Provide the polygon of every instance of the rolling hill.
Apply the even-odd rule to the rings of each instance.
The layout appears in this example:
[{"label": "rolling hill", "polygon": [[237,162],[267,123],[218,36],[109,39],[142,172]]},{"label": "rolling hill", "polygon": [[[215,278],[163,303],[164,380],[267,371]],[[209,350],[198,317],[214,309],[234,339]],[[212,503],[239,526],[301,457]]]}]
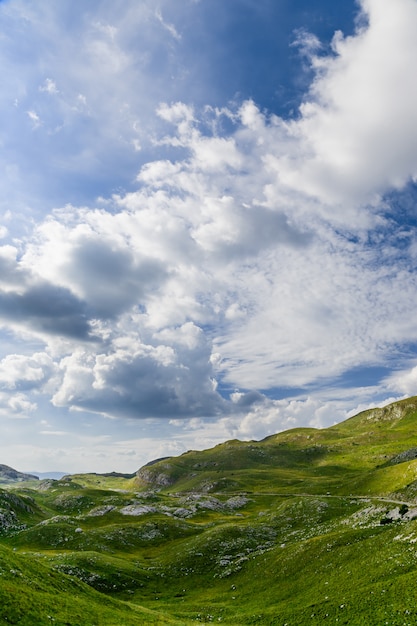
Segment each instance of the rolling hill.
[{"label": "rolling hill", "polygon": [[380,409],[372,409],[327,429],[297,428],[255,442],[228,441],[209,450],[195,451],[147,464],[134,475],[94,474],[67,476],[59,480],[30,480],[0,489],[0,618],[7,624],[171,624],[220,623],[236,626],[250,624],[295,626],[326,623],[374,626],[417,624],[417,603],[414,583],[417,570],[417,398],[411,398]]},{"label": "rolling hill", "polygon": [[[367,411],[327,429],[298,428],[270,436],[259,442],[228,441],[210,450],[200,452],[190,451],[178,457],[162,460],[137,471],[137,486],[141,489],[153,488],[163,491],[196,491],[200,492],[235,491],[249,491],[264,492],[324,494],[330,491],[335,495],[348,495],[352,493],[382,495],[395,491],[414,488],[409,484],[414,474],[414,463],[417,458],[417,398],[412,398],[378,409]],[[403,474],[407,466],[408,478],[404,483]]]}]

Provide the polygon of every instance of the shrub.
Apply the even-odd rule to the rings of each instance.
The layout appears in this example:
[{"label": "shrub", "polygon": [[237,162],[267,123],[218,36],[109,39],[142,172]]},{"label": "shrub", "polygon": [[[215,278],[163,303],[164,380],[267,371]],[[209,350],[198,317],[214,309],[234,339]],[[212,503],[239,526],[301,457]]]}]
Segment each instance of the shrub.
[{"label": "shrub", "polygon": [[402,504],[399,508],[399,513],[402,517],[403,516],[408,512],[409,508],[406,504]]}]

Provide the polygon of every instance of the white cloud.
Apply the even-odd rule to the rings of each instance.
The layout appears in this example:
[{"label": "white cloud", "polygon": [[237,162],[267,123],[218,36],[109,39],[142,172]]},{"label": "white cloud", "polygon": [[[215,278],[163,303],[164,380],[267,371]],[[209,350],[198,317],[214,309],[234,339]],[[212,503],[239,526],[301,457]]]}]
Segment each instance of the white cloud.
[{"label": "white cloud", "polygon": [[51,436],[61,437],[65,437],[69,435],[69,433],[65,431],[55,431],[43,430],[45,431],[40,431],[41,436],[42,435]]},{"label": "white cloud", "polygon": [[48,93],[50,95],[55,95],[59,93],[59,91],[56,84],[52,79],[48,78],[46,78],[43,84],[39,87],[39,91]]},{"label": "white cloud", "polygon": [[[67,0],[53,6],[43,0],[30,7],[18,0],[12,3],[3,3],[0,12],[0,24],[3,35],[0,41],[0,52],[3,88],[0,101],[3,123],[10,131],[10,137],[2,145],[1,167],[4,172],[18,159],[14,181],[1,180],[0,185],[1,195],[25,207],[34,205],[40,211],[56,206],[57,198],[64,203],[89,196],[93,186],[100,184],[102,193],[130,185],[137,167],[137,148],[151,150],[153,130],[160,125],[154,109],[168,94],[179,94],[186,80],[182,65],[172,56],[172,42],[179,36],[173,25],[163,18],[166,0],[159,2],[159,18],[155,18],[155,9],[146,2],[106,2],[95,0],[75,12],[72,3]],[[33,142],[32,130],[37,130],[37,143]],[[189,8],[188,2],[181,8],[181,14]],[[75,176],[79,176],[77,185],[72,184]],[[23,115],[30,123],[25,127]]]},{"label": "white cloud", "polygon": [[[24,13],[30,44],[42,39],[55,54],[40,72],[41,58],[36,56],[30,68],[19,60],[21,84],[12,88],[14,124],[25,111],[45,146],[53,146],[54,163],[47,179],[52,186],[55,166],[77,179],[105,171],[104,160],[122,174],[125,151],[141,145],[144,160],[154,150],[154,160],[136,161],[128,192],[114,188],[101,194],[96,206],[68,204],[38,219],[21,234],[0,247],[0,318],[2,329],[27,342],[27,351],[12,350],[0,363],[1,406],[15,415],[32,414],[41,393],[52,400],[54,407],[128,418],[164,417],[179,432],[174,450],[201,440],[207,446],[226,437],[258,438],[293,425],[327,426],[347,414],[322,388],[330,381],[348,409],[368,402],[371,389],[355,388],[356,397],[337,387],[345,371],[384,364],[388,356],[401,358],[401,345],[417,340],[414,318],[417,303],[416,234],[412,223],[396,230],[387,215],[391,200],[382,195],[417,176],[417,132],[415,126],[417,91],[412,80],[417,38],[417,6],[414,0],[363,0],[362,7],[369,17],[352,37],[335,36],[332,55],[317,55],[318,41],[304,33],[297,35],[314,67],[316,77],[297,118],[289,121],[263,111],[251,100],[217,109],[180,102],[173,87],[165,94],[172,38],[180,45],[178,31],[163,18],[166,2],[157,13],[145,3],[131,3],[120,13],[121,4],[94,3],[101,16],[76,15],[68,36],[60,39],[62,13],[44,1],[32,8],[19,1],[5,9],[15,27]],[[372,387],[373,394],[414,392],[415,371],[401,373]],[[171,34],[162,71],[152,80],[152,55],[160,41],[161,26]],[[304,396],[297,399],[273,400],[252,389],[274,394],[276,388],[304,388]],[[68,141],[57,154],[55,141],[59,134]],[[44,433],[68,432],[53,423]],[[22,174],[18,166],[13,188],[18,188]],[[168,436],[160,449],[168,450]]]},{"label": "white cloud", "polygon": [[386,382],[388,389],[394,392],[403,394],[405,396],[417,396],[417,365],[411,369],[401,371],[393,374],[387,378]]},{"label": "white cloud", "polygon": [[155,16],[156,18],[167,32],[176,40],[179,41],[181,40],[181,36],[178,32],[173,24],[165,22],[161,12],[158,8],[155,12]]},{"label": "white cloud", "polygon": [[[159,114],[174,125],[174,134],[164,136],[164,143],[187,151],[176,161],[158,160],[143,167],[138,177],[139,191],[117,196],[105,208],[92,210],[68,206],[39,224],[17,267],[26,275],[26,311],[47,336],[44,312],[34,301],[54,293],[74,308],[71,319],[60,321],[57,308],[51,335],[61,328],[81,338],[94,337],[99,343],[86,345],[60,360],[63,382],[54,396],[54,403],[111,414],[148,415],[211,414],[221,410],[211,363],[217,362],[217,374],[230,384],[244,388],[295,387],[318,383],[359,365],[372,365],[381,361],[393,345],[416,338],[410,319],[416,304],[415,278],[392,247],[382,257],[379,248],[365,245],[365,223],[354,224],[356,243],[336,231],[332,214],[324,221],[320,206],[302,190],[294,192],[276,178],[271,158],[279,169],[284,154],[294,154],[293,170],[305,163],[291,125],[263,114],[249,101],[236,112],[206,111],[204,133],[193,109],[179,103],[161,106]],[[200,353],[180,346],[186,328],[199,328],[210,327],[200,364]],[[223,115],[234,122],[234,132],[226,138],[208,134],[209,123]],[[165,364],[159,359],[161,353],[174,355]],[[193,389],[200,388],[201,402],[196,399]],[[218,161],[213,146],[222,149]],[[221,354],[212,361],[211,351]],[[32,287],[43,280],[42,289]]]},{"label": "white cloud", "polygon": [[40,127],[42,123],[41,119],[37,113],[33,110],[29,110],[28,112],[27,110],[27,114],[32,123],[32,129],[36,129]]},{"label": "white cloud", "polygon": [[30,399],[30,397],[23,393],[13,393],[11,394],[0,392],[0,416],[3,420],[8,419],[12,420],[17,419],[26,419],[30,418],[37,408],[37,404]]},{"label": "white cloud", "polygon": [[66,406],[100,413],[110,416],[122,416],[135,418],[189,416],[215,416],[227,410],[226,403],[220,398],[212,381],[212,370],[210,362],[210,347],[203,333],[194,325],[189,323],[177,329],[172,328],[151,337],[149,343],[141,342],[140,335],[146,335],[138,315],[133,321],[132,330],[128,335],[126,326],[124,335],[119,331],[105,353],[94,352],[86,348],[80,349],[61,360],[62,381],[53,398],[55,406]]},{"label": "white cloud", "polygon": [[315,55],[321,50],[322,46],[320,41],[317,36],[312,33],[308,32],[305,28],[300,28],[295,30],[294,35],[294,39],[291,45],[299,48],[300,51],[310,62],[315,60]]},{"label": "white cloud", "polygon": [[11,389],[16,389],[36,387],[40,387],[51,375],[53,367],[52,360],[44,353],[36,353],[29,357],[24,355],[12,354],[8,355],[0,361],[0,388]]},{"label": "white cloud", "polygon": [[416,27],[417,17],[417,4],[412,0],[364,0],[362,6],[368,18],[368,25],[362,28],[353,36],[344,38],[339,33],[334,41],[335,56],[316,57],[317,76],[301,109],[302,118],[291,124],[292,133],[299,139],[301,156],[296,169],[289,163],[282,163],[283,179],[288,185],[316,196],[327,204],[373,203],[380,193],[391,187],[401,187],[417,173],[417,133],[413,118],[417,103],[417,87],[410,79],[414,71],[414,59],[417,53]]}]

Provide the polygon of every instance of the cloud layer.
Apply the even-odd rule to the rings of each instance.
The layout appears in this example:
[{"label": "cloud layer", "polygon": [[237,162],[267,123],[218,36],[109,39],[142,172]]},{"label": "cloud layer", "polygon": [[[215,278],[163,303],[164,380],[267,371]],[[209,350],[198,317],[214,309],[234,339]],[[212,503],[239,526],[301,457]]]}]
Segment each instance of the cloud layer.
[{"label": "cloud layer", "polygon": [[[9,94],[15,105],[12,129],[26,119],[26,134],[37,134],[18,168],[8,161],[4,185],[22,181],[38,142],[47,144],[51,162],[45,166],[53,192],[58,183],[81,180],[83,168],[96,181],[114,167],[110,183],[104,182],[93,204],[66,203],[39,215],[42,181],[28,186],[39,194],[32,212],[25,197],[15,191],[16,214],[5,209],[0,252],[0,323],[5,340],[0,369],[0,401],[3,416],[32,415],[47,401],[56,408],[140,421],[164,418],[186,443],[198,432],[205,443],[230,434],[257,438],[293,424],[327,425],[345,416],[337,397],[349,408],[397,395],[414,393],[417,332],[413,319],[417,304],[414,181],[417,174],[416,91],[412,80],[417,42],[417,3],[413,0],[362,0],[355,34],[335,33],[331,54],[324,53],[315,38],[301,30],[296,37],[315,74],[297,116],[288,120],[261,109],[253,99],[206,108],[175,98],[159,102],[174,48],[185,44],[179,28],[165,16],[165,2],[155,12],[148,3],[128,3],[122,16],[106,2],[96,2],[89,13],[66,14],[43,2],[31,10],[19,2],[2,5],[2,20],[48,52],[35,56],[33,78],[29,78],[29,49],[2,41],[11,61],[5,63]],[[371,384],[347,383],[346,374],[379,367],[385,371]],[[126,162],[133,176],[132,155],[146,145],[129,189],[116,189]],[[55,38],[65,19],[74,19],[81,40]],[[149,78],[157,53],[165,56],[159,73]],[[5,136],[6,158],[10,158],[11,133]],[[135,28],[148,37],[138,48]],[[76,138],[58,145],[67,132]],[[14,77],[10,68],[17,63],[21,71]],[[48,57],[48,73],[39,68]],[[24,229],[17,221],[24,211]],[[61,428],[41,431],[62,434]],[[141,79],[146,89],[138,96]]]}]

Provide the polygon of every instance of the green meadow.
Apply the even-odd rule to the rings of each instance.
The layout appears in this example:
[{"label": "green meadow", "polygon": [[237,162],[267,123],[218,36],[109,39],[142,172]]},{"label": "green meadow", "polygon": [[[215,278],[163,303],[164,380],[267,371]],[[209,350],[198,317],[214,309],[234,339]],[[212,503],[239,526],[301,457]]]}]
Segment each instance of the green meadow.
[{"label": "green meadow", "polygon": [[203,452],[192,451],[145,466],[135,476],[107,475],[74,475],[58,480],[30,481],[6,485],[0,492],[0,623],[28,625],[112,625],[220,623],[230,625],[300,626],[306,624],[413,625],[417,623],[417,398],[412,398],[383,408],[368,411],[328,429],[295,429],[255,442],[230,441]]}]

